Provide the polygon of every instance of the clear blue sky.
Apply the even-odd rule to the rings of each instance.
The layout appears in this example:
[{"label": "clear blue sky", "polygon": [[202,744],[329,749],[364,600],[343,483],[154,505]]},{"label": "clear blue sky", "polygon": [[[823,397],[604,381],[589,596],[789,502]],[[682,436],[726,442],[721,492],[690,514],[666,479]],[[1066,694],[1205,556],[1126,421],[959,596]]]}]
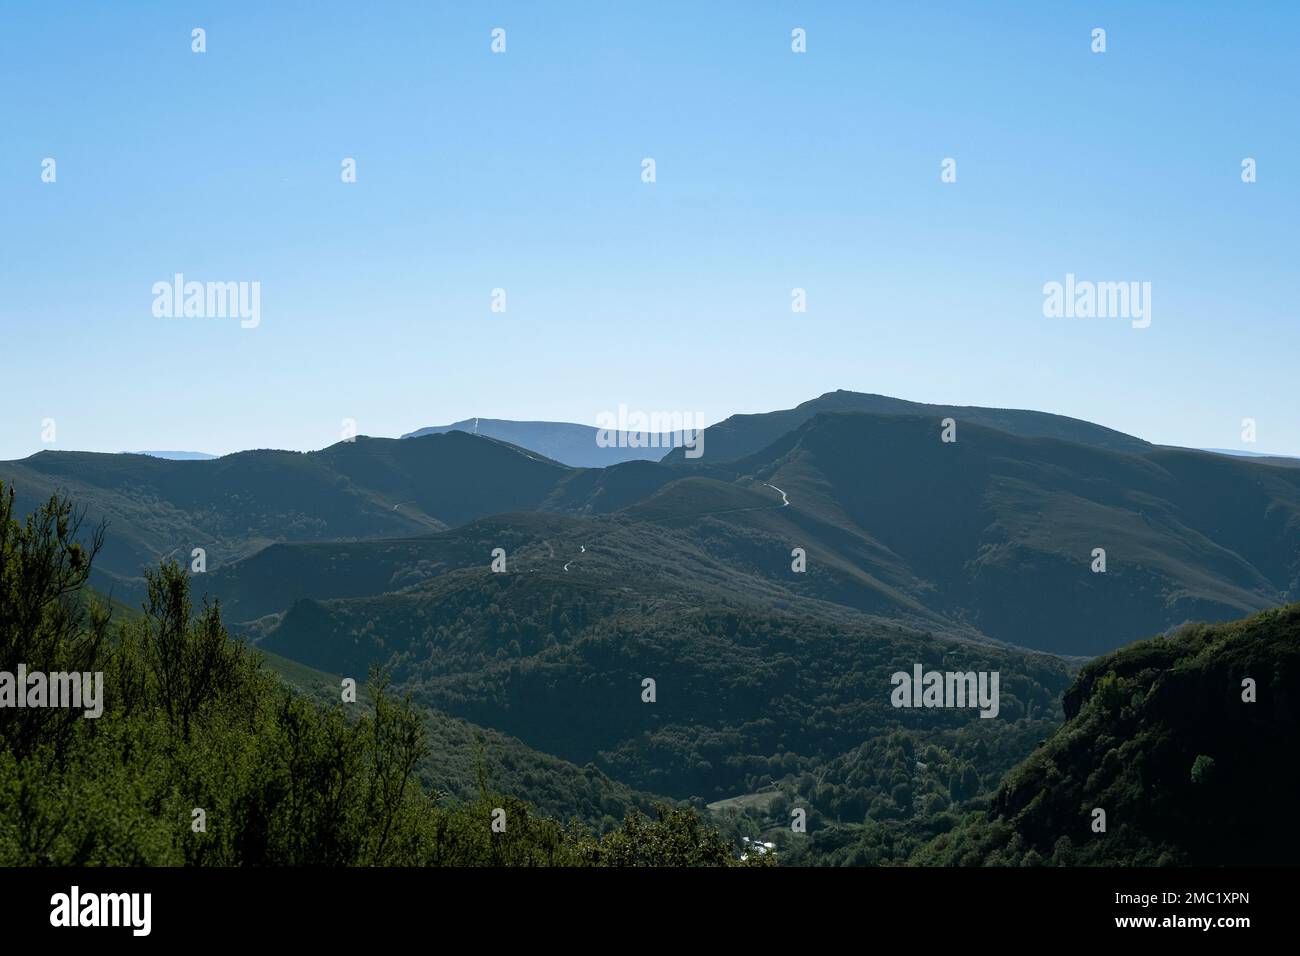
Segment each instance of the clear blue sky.
[{"label": "clear blue sky", "polygon": [[[1038,408],[1092,420],[1159,442],[1300,454],[1296,229],[1300,219],[1300,9],[1293,3],[351,3],[313,2],[7,4],[0,29],[0,279],[1,459],[41,450],[41,420],[55,418],[59,449],[309,449],[336,442],[345,416],[365,434],[388,435],[475,416],[593,422],[603,409],[698,412],[708,420],[788,406],[838,387],[935,402]],[[1042,285],[1070,272],[1086,280],[1152,282],[1152,324],[1043,317]],[[245,331],[233,319],[155,318],[151,286],[179,272],[194,280],[261,282],[261,327]],[[1240,446],[1242,418],[1258,420],[1258,444]],[[807,288],[808,313],[791,314],[790,289]],[[342,158],[357,159],[358,183],[339,182]],[[490,53],[491,28],[507,29],[507,53]],[[808,53],[790,52],[791,28],[806,28]],[[489,311],[492,288],[507,289],[507,314]],[[191,28],[206,28],[208,52],[191,53]],[[958,160],[958,182],[939,182],[944,157]],[[1090,30],[1107,29],[1107,53],[1090,52]],[[1240,182],[1245,156],[1258,160],[1258,183]],[[42,158],[57,159],[57,183],[40,182]],[[657,160],[657,183],[641,183],[641,158]]]}]

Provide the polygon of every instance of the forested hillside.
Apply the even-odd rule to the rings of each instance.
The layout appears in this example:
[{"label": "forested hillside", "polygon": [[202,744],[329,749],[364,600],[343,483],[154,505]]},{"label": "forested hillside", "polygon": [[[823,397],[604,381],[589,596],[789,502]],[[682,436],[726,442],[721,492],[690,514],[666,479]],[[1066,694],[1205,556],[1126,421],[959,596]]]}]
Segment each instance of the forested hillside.
[{"label": "forested hillside", "polygon": [[53,498],[20,525],[13,512],[13,496],[0,487],[0,671],[10,674],[26,663],[101,676],[100,712],[91,719],[70,708],[0,708],[0,865],[731,865],[739,862],[728,844],[692,810],[662,804],[650,817],[633,810],[600,838],[581,824],[540,817],[524,800],[490,789],[485,772],[473,798],[459,800],[420,783],[418,770],[433,754],[420,713],[393,695],[382,676],[371,682],[369,706],[338,699],[328,707],[271,675],[251,649],[227,636],[217,605],[193,605],[188,574],[171,562],[150,573],[144,613],[114,624],[106,607],[83,592],[99,547],[78,544],[78,520],[69,503]]},{"label": "forested hillside", "polygon": [[[1290,758],[1300,737],[1300,605],[1292,605],[1225,625],[1191,625],[1168,637],[1158,637],[1101,657],[1086,666],[1065,695],[1066,722],[998,787],[987,812],[974,814],[915,854],[912,861],[924,865],[1173,865],[1294,864],[1300,849],[1300,831],[1291,823],[1300,793],[1300,775]],[[1098,811],[1104,812],[1104,831],[1098,830]]]}]

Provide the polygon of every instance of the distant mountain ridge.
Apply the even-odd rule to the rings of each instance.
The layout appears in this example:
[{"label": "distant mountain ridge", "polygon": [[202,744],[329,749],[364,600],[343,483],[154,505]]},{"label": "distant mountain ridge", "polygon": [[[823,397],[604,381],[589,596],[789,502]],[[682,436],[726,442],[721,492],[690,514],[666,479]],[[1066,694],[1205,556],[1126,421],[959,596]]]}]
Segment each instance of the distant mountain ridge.
[{"label": "distant mountain ridge", "polygon": [[402,435],[403,440],[454,431],[460,431],[498,439],[539,453],[571,467],[598,468],[630,461],[658,461],[674,447],[675,437],[671,434],[612,430],[605,445],[598,443],[601,428],[565,422],[521,421],[475,418],[447,425],[427,427]]},{"label": "distant mountain ridge", "polygon": [[172,460],[209,460],[220,457],[209,453],[189,451],[167,451],[146,450],[133,452],[124,452],[124,454],[135,454]]},{"label": "distant mountain ridge", "polygon": [[1292,456],[1270,454],[1236,449],[1210,448],[1201,450],[1211,453],[1236,457],[1248,458],[1260,462],[1264,462],[1282,467],[1300,468],[1300,458]]}]

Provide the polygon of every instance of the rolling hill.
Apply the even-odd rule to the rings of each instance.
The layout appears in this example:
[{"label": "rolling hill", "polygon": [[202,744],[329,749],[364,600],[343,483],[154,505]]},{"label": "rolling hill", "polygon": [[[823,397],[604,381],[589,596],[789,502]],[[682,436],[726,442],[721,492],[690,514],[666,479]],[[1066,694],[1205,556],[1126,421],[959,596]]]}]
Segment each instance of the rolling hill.
[{"label": "rolling hill", "polygon": [[[766,775],[809,767],[891,726],[950,727],[980,719],[970,712],[901,712],[890,705],[890,674],[915,664],[1002,671],[1002,727],[1050,711],[1071,670],[1067,664],[1049,656],[942,638],[886,623],[870,627],[802,613],[784,613],[732,597],[727,605],[697,606],[697,586],[623,575],[606,578],[547,570],[494,574],[485,568],[445,574],[413,589],[372,598],[297,602],[258,644],[268,651],[327,670],[353,675],[375,660],[383,664],[418,703],[515,736],[530,746],[580,765],[588,763],[630,787],[680,798],[727,796]],[[656,680],[658,700],[649,704],[641,698],[644,678]]]}]

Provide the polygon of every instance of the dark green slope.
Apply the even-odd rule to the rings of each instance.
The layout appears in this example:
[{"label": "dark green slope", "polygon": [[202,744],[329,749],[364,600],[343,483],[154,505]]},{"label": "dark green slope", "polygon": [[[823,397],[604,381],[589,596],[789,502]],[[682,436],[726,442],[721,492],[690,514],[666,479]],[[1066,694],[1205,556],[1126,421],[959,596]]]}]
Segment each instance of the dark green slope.
[{"label": "dark green slope", "polygon": [[[220,599],[229,620],[242,622],[286,610],[298,600],[373,599],[362,612],[389,627],[407,604],[427,601],[426,586],[444,574],[462,570],[487,579],[494,548],[505,550],[510,573],[553,572],[577,588],[598,585],[622,593],[636,592],[672,606],[765,607],[784,612],[794,608],[832,618],[883,618],[949,634],[987,640],[977,632],[936,614],[905,594],[855,579],[856,591],[846,592],[843,578],[856,574],[848,558],[822,550],[806,575],[791,573],[790,539],[808,543],[810,535],[792,532],[777,494],[759,487],[691,476],[671,484],[636,507],[617,514],[584,518],[540,513],[498,515],[432,535],[409,539],[277,545],[209,574],[202,588]],[[728,523],[748,515],[749,524]]]},{"label": "dark green slope", "polygon": [[[961,828],[936,840],[915,855],[917,864],[966,865],[1039,863],[1102,865],[1183,865],[1294,864],[1300,852],[1300,831],[1294,811],[1300,800],[1300,774],[1293,760],[1300,737],[1300,605],[1291,605],[1226,625],[1191,625],[1171,637],[1148,640],[1100,658],[1085,667],[1063,699],[1067,721],[1043,746],[1005,778],[987,813],[970,817]],[[1106,833],[1095,833],[1091,827],[1096,807],[1106,812]],[[1257,702],[1243,702],[1243,679],[1256,681]]]},{"label": "dark green slope", "polygon": [[311,454],[319,456],[324,465],[370,496],[392,502],[395,510],[409,509],[417,515],[428,515],[444,526],[453,526],[493,513],[536,510],[559,481],[573,469],[502,441],[460,432],[451,432],[408,441],[358,438],[355,442],[338,444]]},{"label": "dark green slope", "polygon": [[[525,795],[532,806],[546,815],[565,822],[574,817],[600,832],[607,830],[634,808],[649,813],[660,796],[628,788],[591,765],[582,767],[529,747],[517,738],[425,707],[419,710],[430,751],[417,769],[421,782],[453,800],[472,801],[479,797],[480,781],[496,792]],[[257,654],[269,669],[294,690],[330,707],[339,702],[341,685],[339,675],[326,672],[259,648]],[[110,610],[115,625],[141,617],[141,609],[124,606],[87,587],[80,596],[84,601],[101,603]]]},{"label": "dark green slope", "polygon": [[582,520],[557,514],[516,513],[481,519],[451,530],[421,537],[276,544],[210,573],[196,587],[222,601],[223,615],[231,622],[245,622],[286,609],[301,599],[323,600],[370,597],[411,587],[453,570],[468,568],[489,569],[493,549],[502,548],[510,555],[521,555],[531,547],[544,550],[546,541],[581,535],[575,530],[586,526]]},{"label": "dark green slope", "polygon": [[608,514],[627,508],[683,475],[680,470],[653,462],[635,461],[598,469],[581,469],[573,471],[559,482],[553,492],[541,505],[543,510],[586,515]]},{"label": "dark green slope", "polygon": [[[792,409],[757,414],[735,415],[705,429],[704,453],[699,463],[717,463],[734,460],[756,453],[820,413],[835,412],[861,412],[879,415],[920,415],[938,421],[947,417],[992,428],[1023,437],[1052,438],[1113,450],[1139,452],[1152,446],[1137,438],[1085,421],[1038,411],[926,404],[866,393],[838,390],[803,403]],[[664,457],[664,462],[689,463],[681,450],[674,450]]]},{"label": "dark green slope", "polygon": [[96,584],[118,592],[145,567],[168,555],[187,561],[193,547],[204,547],[214,567],[278,540],[407,534],[439,528],[437,521],[403,515],[360,494],[312,457],[293,452],[249,452],[208,461],[174,461],[141,456],[46,451],[19,462],[0,463],[0,478],[15,489],[20,509],[32,510],[56,490],[66,491],[86,513],[85,530],[103,520],[111,530],[96,566]]},{"label": "dark green slope", "polygon": [[[806,495],[790,505],[783,504],[782,491],[748,475],[733,474],[729,483],[716,478],[688,477],[667,485],[654,496],[624,511],[624,516],[672,531],[734,571],[762,575],[791,608],[804,601],[826,602],[861,612],[975,639],[987,639],[975,629],[926,605],[932,587],[919,579],[903,559],[836,512],[828,513]],[[807,568],[798,574],[792,570],[794,548],[804,550]]]},{"label": "dark green slope", "polygon": [[[326,581],[338,580],[357,567],[351,586],[361,588],[373,581],[371,592],[344,599],[298,574],[296,563],[277,560],[261,574],[253,569],[261,555],[212,576],[213,593],[236,610],[289,610],[265,638],[265,646],[293,658],[359,670],[409,641],[419,641],[435,630],[450,628],[464,608],[495,606],[504,594],[513,602],[583,607],[587,616],[650,615],[701,607],[786,611],[796,604],[806,613],[832,619],[872,620],[830,604],[805,599],[773,578],[782,565],[779,547],[771,546],[774,568],[746,567],[741,561],[723,562],[707,550],[712,545],[725,553],[732,542],[715,542],[693,530],[690,534],[618,518],[594,521],[554,516],[498,516],[427,538],[376,545],[365,543],[275,549],[293,555],[306,551],[327,570]],[[402,558],[426,553],[419,563],[430,576],[400,590],[384,590],[381,583],[388,569],[406,581]],[[507,573],[491,571],[491,550],[497,546],[506,551]],[[499,642],[490,639],[480,647],[486,661],[494,658]],[[529,640],[543,639],[554,629],[548,625],[525,633]],[[472,633],[468,639],[478,647],[484,635]],[[290,600],[300,589],[307,600]]]},{"label": "dark green slope", "polygon": [[[956,727],[899,727],[873,736],[847,752],[801,772],[775,776],[770,785],[759,778],[756,791],[709,805],[725,832],[760,836],[776,844],[782,865],[887,865],[904,863],[913,852],[939,834],[951,831],[971,812],[986,809],[990,797],[1005,776],[1061,724],[1060,705],[1009,722],[982,719]],[[795,836],[789,826],[791,807],[807,809],[808,833]]]},{"label": "dark green slope", "polygon": [[[478,797],[481,778],[494,792],[526,795],[530,804],[545,815],[564,821],[575,817],[599,831],[607,830],[634,808],[650,812],[657,798],[620,784],[592,766],[582,767],[530,748],[517,739],[434,710],[420,710],[429,745],[429,753],[416,770],[422,782],[455,800],[472,801]],[[269,668],[293,688],[330,706],[339,698],[340,678],[264,651],[260,653]]]},{"label": "dark green slope", "polygon": [[[726,591],[711,600],[690,569],[653,575],[561,570],[557,560],[538,566],[524,560],[508,575],[473,569],[451,572],[398,594],[346,601],[299,601],[261,644],[275,653],[341,673],[356,673],[372,661],[384,662],[421,703],[518,737],[530,746],[581,765],[591,761],[611,776],[637,789],[715,799],[785,766],[801,769],[894,725],[951,726],[979,718],[971,713],[900,711],[889,705],[890,674],[918,662],[1002,671],[1002,719],[1014,723],[1032,706],[1041,715],[1068,681],[1066,665],[1045,656],[945,640],[899,626],[854,624],[810,613],[811,602],[795,615]],[[658,701],[642,703],[642,681],[647,676],[657,681]],[[607,543],[576,561],[614,560]]]},{"label": "dark green slope", "polygon": [[[681,472],[652,462],[634,462],[603,469],[566,469],[555,482],[544,472],[546,496],[539,502],[534,494],[523,496],[522,505],[540,508],[537,512],[512,512],[474,520],[448,531],[417,537],[279,543],[213,570],[203,588],[222,600],[229,621],[246,621],[288,608],[295,600],[364,597],[403,589],[459,567],[488,567],[493,549],[502,547],[509,555],[524,554],[530,545],[555,551],[545,543],[566,540],[577,542],[606,533],[568,515],[595,517],[624,509],[681,476]],[[435,499],[461,502],[469,495],[449,488],[445,474],[430,481]],[[371,485],[381,484],[382,461],[365,476]],[[521,495],[505,490],[500,500],[518,503]],[[450,521],[463,516],[443,507],[440,513]],[[438,500],[417,503],[420,507],[438,510]],[[413,475],[409,486],[419,485],[419,475]],[[580,554],[578,543],[571,550]]]},{"label": "dark green slope", "polygon": [[[853,566],[876,582],[1001,641],[1067,654],[1094,654],[1129,640],[1194,619],[1225,620],[1287,601],[1300,580],[1300,473],[1222,456],[1168,449],[1133,455],[1048,439],[1026,439],[959,421],[956,443],[943,443],[936,419],[855,414],[821,414],[757,455],[733,463],[740,480],[773,485],[786,492],[791,504],[773,515],[796,516],[828,556],[851,549]],[[1098,575],[1091,571],[1093,548],[1106,549],[1107,571]],[[835,545],[819,529],[838,528],[848,542]],[[772,514],[740,512],[734,521],[772,520]]]}]

